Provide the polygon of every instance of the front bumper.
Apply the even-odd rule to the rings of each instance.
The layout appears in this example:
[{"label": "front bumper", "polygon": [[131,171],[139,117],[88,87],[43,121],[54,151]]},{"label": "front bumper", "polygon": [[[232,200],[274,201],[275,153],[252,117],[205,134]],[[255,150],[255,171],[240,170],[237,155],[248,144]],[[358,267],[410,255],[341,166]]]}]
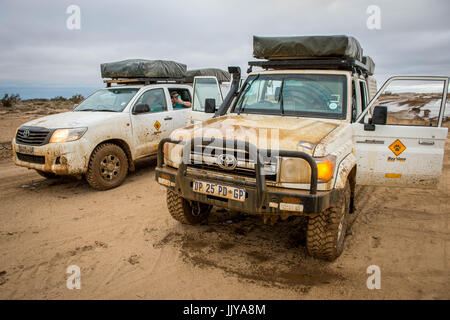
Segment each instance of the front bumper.
[{"label": "front bumper", "polygon": [[[189,148],[197,142],[192,141],[183,148],[183,160],[178,169],[164,165],[163,147],[165,143],[182,143],[168,139],[164,139],[159,143],[158,156],[158,163],[155,174],[157,182],[163,185],[187,199],[251,214],[288,214],[293,215],[316,214],[334,205],[342,195],[342,189],[333,189],[329,191],[317,191],[317,167],[311,156],[301,152],[279,151],[279,156],[299,157],[304,159],[311,165],[311,177],[310,190],[298,190],[266,186],[264,176],[260,172],[259,149],[254,156],[256,160],[256,178],[254,182],[235,179],[188,170],[186,154],[190,152]],[[244,202],[228,199],[224,199],[199,193],[193,191],[193,180],[198,180],[236,187],[245,188],[246,197]],[[246,144],[247,151],[252,149],[250,145]]]},{"label": "front bumper", "polygon": [[39,146],[34,146],[22,144],[18,144],[14,138],[12,142],[13,160],[16,165],[32,169],[53,173],[59,175],[81,175],[85,173],[87,169],[89,154],[85,149],[87,144],[82,137],[80,140],[63,143],[49,143]]}]

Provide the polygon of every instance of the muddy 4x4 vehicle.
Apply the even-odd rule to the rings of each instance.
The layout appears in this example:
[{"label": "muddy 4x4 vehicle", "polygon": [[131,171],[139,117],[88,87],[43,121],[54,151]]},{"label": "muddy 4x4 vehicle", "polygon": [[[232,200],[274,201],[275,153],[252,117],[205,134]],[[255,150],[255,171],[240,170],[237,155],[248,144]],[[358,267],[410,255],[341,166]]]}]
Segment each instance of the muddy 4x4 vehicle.
[{"label": "muddy 4x4 vehicle", "polygon": [[133,171],[136,160],[156,154],[159,141],[163,138],[167,138],[173,130],[185,126],[189,107],[172,108],[171,94],[176,91],[185,103],[192,101],[192,85],[185,80],[186,66],[172,61],[127,60],[102,65],[102,77],[111,79],[105,79],[106,87],[95,92],[71,111],[35,119],[20,126],[12,142],[13,152],[13,159],[16,165],[34,169],[44,177],[53,178],[63,175],[70,175],[80,177],[85,176],[89,184],[96,189],[105,190],[116,187],[123,182],[129,170]]},{"label": "muddy 4x4 vehicle", "polygon": [[[310,255],[332,261],[342,253],[349,217],[354,211],[355,185],[364,185],[435,188],[441,175],[445,142],[448,129],[441,127],[447,96],[449,77],[394,77],[389,79],[369,103],[370,76],[375,68],[372,59],[362,57],[362,49],[353,37],[327,37],[255,38],[255,57],[269,59],[250,62],[251,67],[260,67],[265,70],[250,73],[241,90],[231,90],[215,117],[199,125],[177,130],[159,144],[156,180],[167,188],[167,205],[171,216],[182,223],[196,224],[206,219],[213,206],[263,216],[265,220],[271,221],[292,216],[304,216],[308,218],[306,246]],[[388,95],[394,95],[394,89],[403,88],[404,83],[423,89],[423,85],[417,86],[417,82],[430,84],[429,89],[439,87],[440,103],[437,107],[436,119],[426,118],[423,124],[412,119],[408,125],[395,120],[398,113],[377,104],[387,95],[383,94],[394,83]]]},{"label": "muddy 4x4 vehicle", "polygon": [[[119,186],[124,180],[129,170],[134,171],[134,161],[156,154],[160,139],[167,138],[172,131],[185,126],[191,112],[188,102],[193,103],[192,81],[193,75],[201,74],[208,84],[214,83],[216,87],[201,92],[201,97],[221,99],[216,88],[219,84],[230,80],[229,74],[219,69],[205,69],[186,71],[186,65],[171,61],[130,59],[123,61],[101,64],[102,77],[108,86],[97,91],[69,112],[48,116],[30,121],[18,128],[16,135],[12,142],[15,165],[34,169],[41,175],[47,178],[54,178],[61,175],[84,176],[91,186],[99,190],[106,190]],[[172,107],[171,96],[175,91],[180,99],[184,104]]]}]

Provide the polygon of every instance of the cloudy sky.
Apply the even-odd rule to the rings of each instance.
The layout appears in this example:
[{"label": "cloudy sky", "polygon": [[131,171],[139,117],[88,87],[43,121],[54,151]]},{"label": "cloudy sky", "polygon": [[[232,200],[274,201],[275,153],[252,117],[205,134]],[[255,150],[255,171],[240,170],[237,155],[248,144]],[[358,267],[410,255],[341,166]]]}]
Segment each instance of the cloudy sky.
[{"label": "cloudy sky", "polygon": [[[248,60],[252,60],[252,35],[271,36],[345,34],[355,36],[360,42],[366,55],[370,55],[376,63],[376,74],[379,84],[391,75],[450,75],[450,0],[406,1],[356,0],[324,1],[279,0],[275,1],[258,0],[194,0],[126,1],[42,0],[38,1],[0,0],[0,93],[27,87],[39,87],[30,95],[48,94],[60,87],[66,88],[67,96],[71,91],[92,90],[102,86],[99,67],[100,63],[132,58],[175,60],[187,64],[188,68],[215,67],[225,68],[230,65],[239,65],[245,72]],[[69,30],[65,23],[70,16],[66,11],[70,5],[78,5],[81,11],[81,30]],[[367,8],[371,5],[379,6],[381,15],[381,30],[369,30],[367,26],[368,15]]]}]

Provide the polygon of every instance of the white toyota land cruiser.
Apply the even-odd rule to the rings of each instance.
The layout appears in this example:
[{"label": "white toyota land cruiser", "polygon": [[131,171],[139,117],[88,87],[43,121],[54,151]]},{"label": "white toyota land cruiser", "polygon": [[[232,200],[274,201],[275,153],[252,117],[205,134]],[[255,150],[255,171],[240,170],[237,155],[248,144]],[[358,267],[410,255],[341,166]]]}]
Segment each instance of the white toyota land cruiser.
[{"label": "white toyota land cruiser", "polygon": [[[253,67],[260,67],[265,70],[250,73],[241,90],[233,89],[214,118],[197,125],[176,130],[159,144],[156,180],[167,188],[167,206],[172,217],[182,223],[195,224],[206,220],[213,206],[259,215],[270,221],[291,216],[304,216],[308,219],[306,245],[309,255],[333,261],[342,253],[349,214],[354,212],[355,185],[366,185],[433,188],[437,186],[442,170],[445,143],[448,129],[442,126],[448,90],[449,77],[393,77],[386,82],[370,101],[370,77],[374,68],[373,60],[363,57],[362,50],[356,39],[343,36],[318,37],[254,38],[254,57],[268,59],[248,63]],[[412,93],[419,90],[419,100]],[[396,105],[391,101],[400,98]]]}]

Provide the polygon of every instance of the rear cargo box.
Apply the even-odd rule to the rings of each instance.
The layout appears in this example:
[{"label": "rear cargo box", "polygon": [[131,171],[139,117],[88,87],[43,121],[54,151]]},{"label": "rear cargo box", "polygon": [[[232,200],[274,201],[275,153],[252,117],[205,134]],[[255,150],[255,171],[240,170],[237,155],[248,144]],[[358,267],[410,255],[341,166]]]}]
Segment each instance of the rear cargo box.
[{"label": "rear cargo box", "polygon": [[231,74],[223,70],[215,68],[205,68],[203,69],[198,69],[188,70],[186,73],[186,82],[193,82],[195,76],[214,76],[217,78],[218,82],[227,82],[231,81]]},{"label": "rear cargo box", "polygon": [[374,74],[375,64],[373,60],[368,56],[363,56],[363,60],[362,61],[366,66],[368,71],[370,75],[372,75]]},{"label": "rear cargo box", "polygon": [[172,61],[156,60],[132,59],[101,64],[101,74],[102,78],[181,78],[185,77],[187,68],[185,64]]},{"label": "rear cargo box", "polygon": [[265,37],[253,36],[253,55],[255,58],[272,60],[281,59],[291,59],[336,57],[351,58],[362,62],[363,52],[362,48],[358,41],[353,37],[341,35],[335,35],[331,36],[305,36],[283,37]]}]

